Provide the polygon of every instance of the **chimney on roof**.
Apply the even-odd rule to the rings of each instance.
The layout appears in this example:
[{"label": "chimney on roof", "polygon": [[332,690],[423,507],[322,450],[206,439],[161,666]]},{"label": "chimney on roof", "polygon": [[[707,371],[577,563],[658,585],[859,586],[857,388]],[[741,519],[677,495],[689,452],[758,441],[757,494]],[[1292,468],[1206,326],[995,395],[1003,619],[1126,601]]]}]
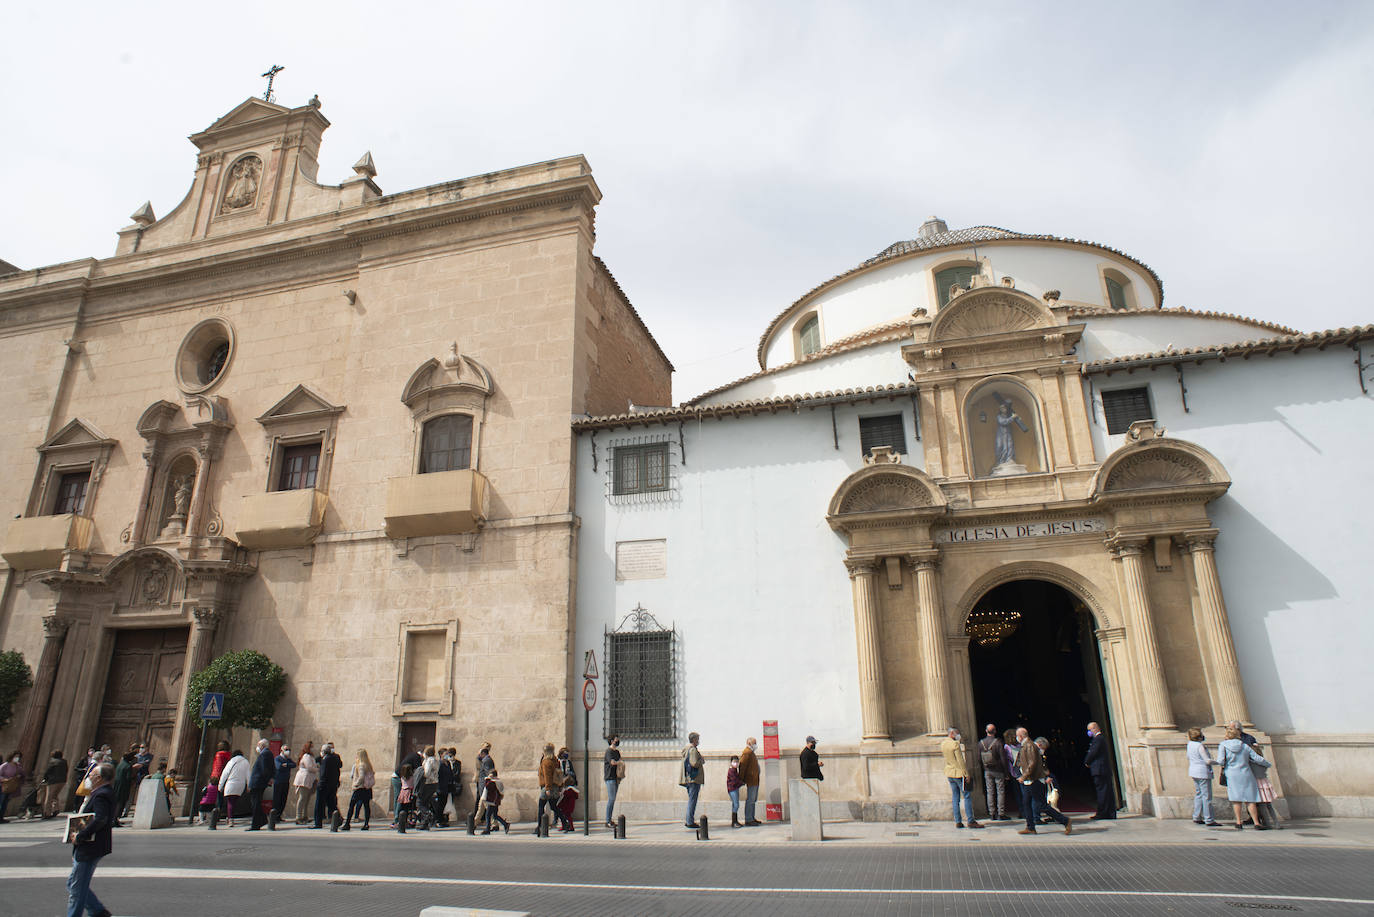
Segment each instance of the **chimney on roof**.
[{"label": "chimney on roof", "polygon": [[948,233],[948,228],[946,222],[936,216],[932,216],[923,223],[918,231],[918,238],[923,239],[929,239],[939,234]]}]

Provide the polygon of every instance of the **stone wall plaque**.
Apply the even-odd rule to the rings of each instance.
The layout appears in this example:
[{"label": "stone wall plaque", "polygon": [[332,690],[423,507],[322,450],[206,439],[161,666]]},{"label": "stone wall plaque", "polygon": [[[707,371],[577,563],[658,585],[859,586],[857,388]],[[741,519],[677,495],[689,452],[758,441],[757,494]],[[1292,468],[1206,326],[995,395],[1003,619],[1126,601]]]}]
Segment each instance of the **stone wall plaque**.
[{"label": "stone wall plaque", "polygon": [[666,540],[662,539],[619,542],[616,545],[616,581],[666,578],[667,574]]}]

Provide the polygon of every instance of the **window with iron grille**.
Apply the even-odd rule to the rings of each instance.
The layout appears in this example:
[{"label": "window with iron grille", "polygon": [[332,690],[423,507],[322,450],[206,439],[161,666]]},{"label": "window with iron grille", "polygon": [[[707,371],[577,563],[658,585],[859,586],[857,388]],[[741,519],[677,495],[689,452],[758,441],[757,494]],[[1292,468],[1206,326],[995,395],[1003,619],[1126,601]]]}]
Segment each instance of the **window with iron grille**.
[{"label": "window with iron grille", "polygon": [[643,613],[652,626],[624,631],[606,633],[605,658],[606,695],[605,716],[605,735],[617,734],[629,738],[670,738],[676,736],[675,715],[675,631],[660,628],[650,615]]},{"label": "window with iron grille", "polygon": [[277,490],[282,491],[313,488],[316,484],[322,445],[318,442],[286,447],[282,452]]},{"label": "window with iron grille", "polygon": [[419,473],[423,474],[465,469],[470,467],[473,419],[471,415],[457,413],[444,415],[427,421],[423,426],[422,446]]},{"label": "window with iron grille", "polygon": [[1148,393],[1148,387],[1102,391],[1101,396],[1108,434],[1118,434],[1127,432],[1132,423],[1141,420],[1153,419],[1154,415]]},{"label": "window with iron grille", "polygon": [[78,514],[83,512],[90,476],[90,470],[84,470],[77,472],[63,473],[58,481],[56,498],[53,511],[53,515]]},{"label": "window with iron grille", "polygon": [[877,446],[889,446],[896,454],[907,454],[904,430],[903,415],[898,414],[859,418],[861,446],[861,455],[867,455]]},{"label": "window with iron grille", "polygon": [[669,450],[666,441],[639,445],[618,446],[613,449],[613,494],[620,495],[660,492],[669,489]]}]

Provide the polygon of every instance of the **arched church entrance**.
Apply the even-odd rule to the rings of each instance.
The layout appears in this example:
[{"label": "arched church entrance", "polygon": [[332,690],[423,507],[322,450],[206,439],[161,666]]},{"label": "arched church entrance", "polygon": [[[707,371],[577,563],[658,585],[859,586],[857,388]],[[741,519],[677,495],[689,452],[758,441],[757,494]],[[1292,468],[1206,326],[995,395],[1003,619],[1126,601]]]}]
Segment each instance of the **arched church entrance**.
[{"label": "arched church entrance", "polygon": [[976,602],[966,624],[969,637],[969,659],[979,740],[987,723],[996,724],[1000,734],[1019,725],[1027,727],[1032,738],[1044,736],[1051,742],[1047,760],[1061,791],[1060,808],[1072,812],[1092,812],[1095,808],[1093,785],[1083,762],[1088,747],[1087,724],[1093,720],[1110,737],[1109,709],[1093,619],[1087,607],[1066,589],[1052,582],[1025,578],[994,586]]}]

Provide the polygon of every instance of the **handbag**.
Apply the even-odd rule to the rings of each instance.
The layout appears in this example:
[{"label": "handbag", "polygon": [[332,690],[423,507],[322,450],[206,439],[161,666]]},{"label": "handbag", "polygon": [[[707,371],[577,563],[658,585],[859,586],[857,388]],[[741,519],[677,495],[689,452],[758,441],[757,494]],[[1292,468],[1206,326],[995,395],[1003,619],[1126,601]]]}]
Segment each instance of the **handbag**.
[{"label": "handbag", "polygon": [[615,776],[617,781],[624,781],[626,774],[626,765],[623,759],[615,761]]},{"label": "handbag", "polygon": [[1049,791],[1047,797],[1047,801],[1050,807],[1057,809],[1060,797],[1060,793],[1057,786]]},{"label": "handbag", "polygon": [[0,792],[9,795],[16,793],[22,785],[22,777],[18,775],[17,775],[0,780]]}]

